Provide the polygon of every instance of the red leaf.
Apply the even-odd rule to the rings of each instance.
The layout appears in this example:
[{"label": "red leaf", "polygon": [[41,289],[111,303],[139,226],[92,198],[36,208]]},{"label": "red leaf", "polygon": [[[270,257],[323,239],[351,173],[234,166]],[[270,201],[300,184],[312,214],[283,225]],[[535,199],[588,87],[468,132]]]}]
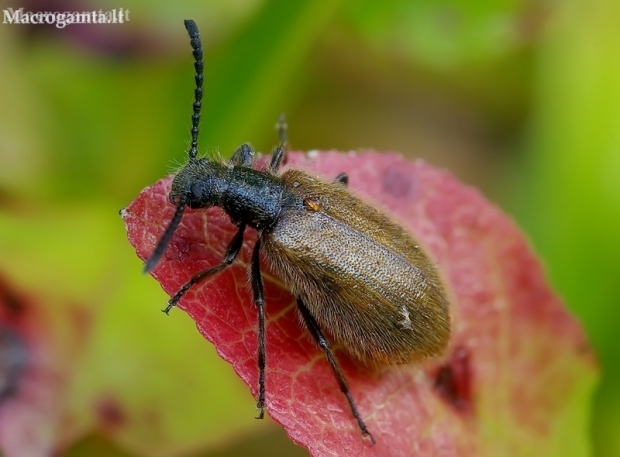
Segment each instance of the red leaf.
[{"label": "red leaf", "polygon": [[[378,443],[374,446],[363,439],[325,358],[298,322],[293,298],[263,265],[267,305],[267,409],[270,416],[284,427],[293,441],[309,449],[313,456],[495,455],[499,447],[513,454],[528,448],[548,449],[559,418],[572,403],[584,376],[590,380],[595,367],[580,326],[569,315],[546,283],[541,265],[514,224],[474,190],[461,185],[452,176],[420,162],[410,163],[397,154],[346,154],[333,153],[289,154],[289,166],[301,168],[330,180],[343,171],[348,172],[351,191],[386,211],[416,238],[436,260],[452,303],[453,337],[444,357],[421,366],[399,366],[377,371],[364,367],[341,351],[336,352],[363,417]],[[199,329],[257,396],[257,316],[247,285],[247,267],[255,237],[250,236],[237,262],[214,278],[191,289],[179,304],[196,322]],[[218,208],[186,212],[164,257],[152,273],[169,295],[174,293],[195,273],[219,262],[235,228]],[[170,176],[148,188],[122,213],[130,240],[143,260],[149,257],[175,211],[167,199],[171,181]]]}]

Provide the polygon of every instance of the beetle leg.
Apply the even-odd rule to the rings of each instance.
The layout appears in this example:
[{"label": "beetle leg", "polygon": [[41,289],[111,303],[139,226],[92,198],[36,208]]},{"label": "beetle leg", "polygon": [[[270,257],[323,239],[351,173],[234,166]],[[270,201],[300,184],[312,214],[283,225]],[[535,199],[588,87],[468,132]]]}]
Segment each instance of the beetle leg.
[{"label": "beetle leg", "polygon": [[187,291],[194,285],[202,280],[219,272],[231,264],[237,256],[243,243],[243,237],[246,224],[241,224],[237,232],[228,246],[222,263],[216,266],[200,272],[193,276],[168,302],[166,307],[163,311],[164,313],[169,314],[170,310],[177,305],[178,302]]},{"label": "beetle leg", "polygon": [[298,296],[297,304],[303,319],[308,329],[314,340],[325,353],[341,390],[347,399],[353,415],[357,421],[363,436],[368,436],[374,445],[376,442],[373,436],[369,431],[360,414],[350,392],[348,384],[334,354],[331,349],[318,324],[302,300]]},{"label": "beetle leg", "polygon": [[266,366],[265,331],[265,318],[264,309],[265,303],[263,289],[263,282],[260,270],[259,254],[261,242],[260,238],[258,238],[254,247],[251,264],[250,276],[254,299],[255,304],[258,310],[258,357],[259,379],[259,392],[257,404],[257,409],[259,409],[259,414],[256,418],[262,420],[264,416],[265,398],[265,370]]},{"label": "beetle leg", "polygon": [[286,162],[287,132],[287,126],[284,115],[281,114],[278,121],[277,126],[278,133],[280,141],[280,145],[273,151],[270,163],[268,169],[271,173],[276,173],[283,161]]},{"label": "beetle leg", "polygon": [[340,173],[334,180],[333,182],[336,183],[343,184],[346,188],[348,185],[348,175],[345,173]]},{"label": "beetle leg", "polygon": [[247,143],[244,143],[236,150],[229,162],[230,165],[233,165],[249,167],[252,165],[254,158],[255,153],[251,145]]}]

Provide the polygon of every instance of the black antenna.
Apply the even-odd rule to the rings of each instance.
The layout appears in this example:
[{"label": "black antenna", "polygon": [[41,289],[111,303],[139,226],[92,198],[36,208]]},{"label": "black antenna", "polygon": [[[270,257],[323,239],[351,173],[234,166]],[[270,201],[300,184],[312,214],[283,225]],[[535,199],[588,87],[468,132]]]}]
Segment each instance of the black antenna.
[{"label": "black antenna", "polygon": [[175,213],[166,230],[160,239],[155,249],[146,263],[143,272],[148,273],[156,266],[164,252],[181,220],[187,200],[187,194],[183,194],[179,200],[178,206],[176,208]]},{"label": "black antenna", "polygon": [[201,108],[202,104],[203,88],[204,77],[203,72],[204,68],[203,53],[198,27],[193,20],[185,20],[184,25],[189,35],[195,61],[194,65],[195,69],[195,81],[196,85],[194,93],[195,95],[195,100],[193,104],[192,124],[191,133],[191,145],[188,154],[190,160],[194,160],[197,155],[198,138]]},{"label": "black antenna", "polygon": [[[195,87],[192,119],[191,138],[191,145],[188,153],[190,161],[195,160],[197,155],[197,146],[203,90],[204,75],[203,74],[204,67],[202,46],[198,28],[196,24],[193,20],[185,20],[184,24],[190,38],[190,42],[193,50],[195,73]],[[180,198],[173,217],[151,256],[147,261],[144,268],[144,273],[148,273],[156,266],[170,241],[172,236],[181,220],[188,198],[187,193],[183,193]]]}]

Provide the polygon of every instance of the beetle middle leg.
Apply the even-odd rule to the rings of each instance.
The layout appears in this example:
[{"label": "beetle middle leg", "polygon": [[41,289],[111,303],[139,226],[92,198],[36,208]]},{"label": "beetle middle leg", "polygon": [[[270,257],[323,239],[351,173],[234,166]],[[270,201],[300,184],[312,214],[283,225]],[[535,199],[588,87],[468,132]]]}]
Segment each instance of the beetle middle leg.
[{"label": "beetle middle leg", "polygon": [[317,344],[325,353],[329,362],[334,375],[342,392],[346,397],[353,415],[357,421],[363,436],[368,436],[374,445],[376,442],[373,436],[369,431],[360,414],[350,392],[348,384],[334,354],[331,349],[318,324],[302,300],[298,296],[297,303],[301,315],[310,333]]},{"label": "beetle middle leg", "polygon": [[262,276],[260,270],[260,260],[259,256],[261,241],[259,236],[255,244],[252,257],[250,275],[255,304],[258,310],[258,356],[259,378],[259,394],[256,408],[260,410],[257,419],[264,419],[265,395],[265,379],[266,357],[265,326],[265,318],[264,309],[265,305]]},{"label": "beetle middle leg", "polygon": [[219,272],[231,264],[239,253],[243,242],[243,237],[246,224],[242,223],[228,246],[222,263],[216,266],[200,272],[193,276],[168,302],[166,308],[162,311],[166,314],[169,314],[170,310],[177,305],[178,302],[187,291],[194,285],[202,280]]}]

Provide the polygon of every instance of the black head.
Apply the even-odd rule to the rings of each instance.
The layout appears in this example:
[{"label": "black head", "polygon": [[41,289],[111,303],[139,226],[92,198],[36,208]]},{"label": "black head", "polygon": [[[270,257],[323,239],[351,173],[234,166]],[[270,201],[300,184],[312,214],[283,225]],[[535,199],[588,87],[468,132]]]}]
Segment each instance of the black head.
[{"label": "black head", "polygon": [[175,213],[170,223],[151,256],[145,264],[144,272],[149,272],[155,267],[171,239],[173,234],[181,220],[185,206],[192,206],[191,195],[192,176],[201,168],[209,164],[206,159],[197,159],[198,136],[203,93],[204,71],[203,52],[198,28],[194,20],[185,20],[184,24],[190,38],[190,42],[193,50],[195,73],[195,84],[190,147],[188,152],[189,160],[182,170],[175,176],[169,198],[176,207]]},{"label": "black head", "polygon": [[223,194],[226,190],[228,177],[226,173],[226,167],[218,161],[212,161],[205,158],[190,159],[186,165],[176,173],[172,183],[169,199],[172,204],[178,207],[182,202],[187,206],[191,208],[206,208],[214,206],[221,206]]}]

